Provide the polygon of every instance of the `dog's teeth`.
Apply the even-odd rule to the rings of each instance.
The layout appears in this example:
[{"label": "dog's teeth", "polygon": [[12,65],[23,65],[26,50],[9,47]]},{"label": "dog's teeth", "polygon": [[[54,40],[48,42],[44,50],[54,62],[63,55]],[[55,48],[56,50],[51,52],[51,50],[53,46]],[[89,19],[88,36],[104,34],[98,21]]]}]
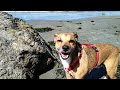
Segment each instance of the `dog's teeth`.
[{"label": "dog's teeth", "polygon": [[64,58],[68,58],[68,55],[66,55],[62,54],[63,59]]}]

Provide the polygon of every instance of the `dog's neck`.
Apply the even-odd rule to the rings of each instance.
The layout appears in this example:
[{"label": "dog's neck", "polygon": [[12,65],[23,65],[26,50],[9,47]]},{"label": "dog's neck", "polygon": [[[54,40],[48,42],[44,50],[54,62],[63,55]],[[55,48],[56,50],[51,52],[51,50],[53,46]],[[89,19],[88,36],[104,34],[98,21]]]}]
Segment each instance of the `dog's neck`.
[{"label": "dog's neck", "polygon": [[63,60],[60,55],[60,59],[62,63],[64,68],[69,68],[73,62],[75,60],[79,57],[78,53],[81,53],[81,44],[77,43],[75,48],[73,52],[72,52],[70,56],[67,60]]},{"label": "dog's neck", "polygon": [[73,60],[77,60],[79,57],[81,53],[81,48],[82,50],[81,44],[77,42],[75,49],[71,54],[71,60],[70,65],[75,61]]},{"label": "dog's neck", "polygon": [[70,66],[71,61],[70,56],[67,60],[63,60],[60,55],[60,59],[64,68],[69,68]]}]

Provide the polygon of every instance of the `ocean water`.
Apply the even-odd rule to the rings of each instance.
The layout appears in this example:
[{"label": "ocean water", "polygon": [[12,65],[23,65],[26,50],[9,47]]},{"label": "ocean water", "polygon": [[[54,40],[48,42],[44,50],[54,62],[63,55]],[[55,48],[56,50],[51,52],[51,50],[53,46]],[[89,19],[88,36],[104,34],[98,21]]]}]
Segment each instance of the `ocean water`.
[{"label": "ocean water", "polygon": [[20,18],[26,20],[70,20],[81,19],[93,17],[102,16],[120,16],[120,11],[5,11],[3,12],[7,12],[12,15],[14,16],[12,17]]}]

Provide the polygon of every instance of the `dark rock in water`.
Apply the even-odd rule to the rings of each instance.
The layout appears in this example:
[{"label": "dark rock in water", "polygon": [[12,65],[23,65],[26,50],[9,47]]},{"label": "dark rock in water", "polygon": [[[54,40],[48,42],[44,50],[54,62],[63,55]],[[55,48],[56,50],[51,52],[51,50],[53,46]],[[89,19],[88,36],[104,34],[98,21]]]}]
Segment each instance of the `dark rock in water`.
[{"label": "dark rock in water", "polygon": [[80,26],[78,29],[82,29]]},{"label": "dark rock in water", "polygon": [[81,23],[75,23],[78,24],[83,24]]},{"label": "dark rock in water", "polygon": [[34,28],[34,30],[38,30],[36,31],[43,33],[41,32],[46,32],[54,30],[55,29],[49,28],[51,27],[48,27],[44,28]]},{"label": "dark rock in water", "polygon": [[28,24],[24,21],[22,19],[14,18],[10,15],[4,12],[0,12],[0,79],[39,79],[39,75],[43,74],[44,73],[53,68],[55,63],[54,60],[54,59],[50,53],[52,53],[50,48],[45,41],[39,34],[36,30],[32,30],[34,29]]},{"label": "dark rock in water", "polygon": [[61,26],[55,26],[58,27],[63,27]]},{"label": "dark rock in water", "polygon": [[93,20],[90,22],[95,22]]}]

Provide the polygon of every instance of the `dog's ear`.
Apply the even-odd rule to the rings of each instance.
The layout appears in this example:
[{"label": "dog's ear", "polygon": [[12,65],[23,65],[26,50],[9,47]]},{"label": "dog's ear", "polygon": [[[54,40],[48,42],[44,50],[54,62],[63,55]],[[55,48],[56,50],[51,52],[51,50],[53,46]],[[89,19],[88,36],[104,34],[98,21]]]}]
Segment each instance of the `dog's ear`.
[{"label": "dog's ear", "polygon": [[54,37],[54,41],[55,43],[57,39],[56,38],[58,34],[55,34]]},{"label": "dog's ear", "polygon": [[78,38],[77,32],[73,32],[73,34],[76,39],[77,42]]}]

